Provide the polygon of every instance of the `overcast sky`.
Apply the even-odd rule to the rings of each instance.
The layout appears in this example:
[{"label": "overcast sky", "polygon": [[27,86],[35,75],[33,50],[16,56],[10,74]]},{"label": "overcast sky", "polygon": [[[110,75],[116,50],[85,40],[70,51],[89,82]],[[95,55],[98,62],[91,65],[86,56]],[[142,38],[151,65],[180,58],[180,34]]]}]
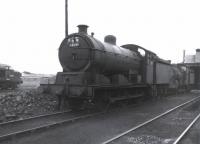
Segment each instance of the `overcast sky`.
[{"label": "overcast sky", "polygon": [[[184,48],[187,54],[195,54],[195,49],[200,47],[200,0],[68,0],[69,14],[69,34],[77,31],[76,25],[81,24],[85,24],[89,25],[89,33],[94,32],[96,38],[103,40],[104,36],[110,34],[117,36],[117,44],[121,45],[129,43],[133,43],[155,52],[160,57],[166,59],[170,59],[174,62],[182,62],[183,52]],[[41,73],[54,74],[57,72],[62,70],[58,60],[58,48],[65,35],[65,21],[64,12],[65,0],[0,0],[0,63],[8,64],[20,71],[28,71],[36,73]]]}]

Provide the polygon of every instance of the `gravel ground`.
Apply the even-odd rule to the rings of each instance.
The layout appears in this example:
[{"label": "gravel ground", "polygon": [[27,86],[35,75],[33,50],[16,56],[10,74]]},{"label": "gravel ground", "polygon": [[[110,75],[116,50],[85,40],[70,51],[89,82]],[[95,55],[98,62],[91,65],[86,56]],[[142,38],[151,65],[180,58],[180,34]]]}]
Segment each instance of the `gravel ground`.
[{"label": "gravel ground", "polygon": [[53,96],[54,95],[42,94],[39,90],[38,92],[37,87],[39,84],[39,78],[25,78],[27,79],[23,79],[23,84],[20,85],[16,90],[0,91],[0,122],[4,122],[12,120],[22,119],[38,115],[51,113],[57,111],[57,106],[58,102],[57,97]]},{"label": "gravel ground", "polygon": [[37,115],[44,114],[45,114],[56,111],[57,102],[57,98],[53,96],[45,94],[41,94],[36,90],[30,89],[28,90],[17,90],[10,92],[6,92],[0,93],[0,122],[3,122],[11,120],[21,119]]},{"label": "gravel ground", "polygon": [[[65,125],[49,130],[45,132],[41,132],[36,134],[23,137],[14,140],[13,142],[16,144],[28,144],[26,143],[33,144],[72,144],[95,144],[101,143],[120,133],[125,131],[163,112],[190,99],[196,97],[196,95],[186,94],[181,96],[174,96],[166,97],[156,101],[152,101],[144,102],[141,104],[131,108],[125,108],[112,111],[106,114],[86,119],[80,120],[82,121],[75,122],[69,125]],[[153,136],[149,136],[152,138],[147,138],[151,141],[154,141],[154,139],[159,139],[159,137]],[[4,143],[10,144],[13,141],[8,141]],[[136,140],[131,138],[130,141],[134,141]]]}]

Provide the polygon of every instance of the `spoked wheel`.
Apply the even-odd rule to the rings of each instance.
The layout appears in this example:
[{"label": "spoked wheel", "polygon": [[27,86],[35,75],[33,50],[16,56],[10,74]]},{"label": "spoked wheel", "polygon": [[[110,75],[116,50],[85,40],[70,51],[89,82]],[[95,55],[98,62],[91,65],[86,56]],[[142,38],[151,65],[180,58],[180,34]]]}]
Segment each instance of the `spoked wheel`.
[{"label": "spoked wheel", "polygon": [[69,108],[72,109],[74,111],[78,111],[82,109],[83,109],[83,107],[84,101],[81,99],[70,99],[68,100]]}]

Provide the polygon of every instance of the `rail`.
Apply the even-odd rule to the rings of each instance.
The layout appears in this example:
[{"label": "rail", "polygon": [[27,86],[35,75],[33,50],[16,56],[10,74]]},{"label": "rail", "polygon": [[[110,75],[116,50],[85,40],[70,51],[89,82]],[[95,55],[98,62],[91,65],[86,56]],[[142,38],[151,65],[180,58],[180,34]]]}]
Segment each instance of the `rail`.
[{"label": "rail", "polygon": [[196,98],[194,98],[191,100],[177,106],[169,110],[168,110],[165,112],[149,120],[134,127],[122,133],[115,136],[116,137],[111,138],[108,140],[102,143],[103,144],[107,144],[113,142],[113,141],[118,139],[123,136],[131,132],[144,126],[154,121],[155,120],[156,120],[174,111],[175,110],[188,104],[195,101],[200,98],[200,96]]},{"label": "rail", "polygon": [[183,140],[184,136],[186,136],[187,133],[196,122],[200,117],[200,112],[198,115],[190,124],[183,132],[182,134],[181,132],[181,134],[176,140],[173,144],[178,144],[181,140],[182,138]]},{"label": "rail", "polygon": [[100,112],[96,113],[88,114],[83,115],[68,119],[56,122],[53,122],[49,124],[45,124],[35,127],[31,128],[18,131],[6,134],[0,136],[0,142],[3,141],[12,139],[18,136],[24,135],[26,134],[38,132],[40,130],[46,130],[50,128],[65,124],[79,120],[86,118],[87,118],[97,115],[101,114],[104,112]]}]

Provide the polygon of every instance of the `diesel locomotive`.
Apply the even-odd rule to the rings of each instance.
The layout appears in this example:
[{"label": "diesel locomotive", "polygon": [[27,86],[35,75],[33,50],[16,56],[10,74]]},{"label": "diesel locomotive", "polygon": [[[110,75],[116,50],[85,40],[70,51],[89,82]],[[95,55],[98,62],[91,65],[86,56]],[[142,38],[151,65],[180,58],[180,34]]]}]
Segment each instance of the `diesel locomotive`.
[{"label": "diesel locomotive", "polygon": [[21,75],[22,77],[21,73],[14,70],[10,68],[10,66],[4,64],[0,64],[0,89],[13,89],[17,88],[18,85],[22,83],[22,82]]},{"label": "diesel locomotive", "polygon": [[140,46],[132,44],[128,44],[120,46],[116,46],[116,37],[111,35],[106,36],[103,43],[96,39],[93,34],[89,35],[87,32],[88,25],[78,25],[79,32],[68,35],[63,41],[60,46],[58,55],[60,63],[64,71],[57,73],[55,84],[46,86],[48,90],[59,96],[60,104],[62,107],[66,101],[72,109],[79,109],[88,106],[93,106],[99,108],[108,106],[109,104],[120,100],[124,100],[142,97],[149,97],[153,96],[164,95],[171,91],[176,91],[187,86],[187,81],[186,77],[187,73],[187,69],[176,65],[172,65],[170,61],[164,60],[160,58],[154,53]]}]

